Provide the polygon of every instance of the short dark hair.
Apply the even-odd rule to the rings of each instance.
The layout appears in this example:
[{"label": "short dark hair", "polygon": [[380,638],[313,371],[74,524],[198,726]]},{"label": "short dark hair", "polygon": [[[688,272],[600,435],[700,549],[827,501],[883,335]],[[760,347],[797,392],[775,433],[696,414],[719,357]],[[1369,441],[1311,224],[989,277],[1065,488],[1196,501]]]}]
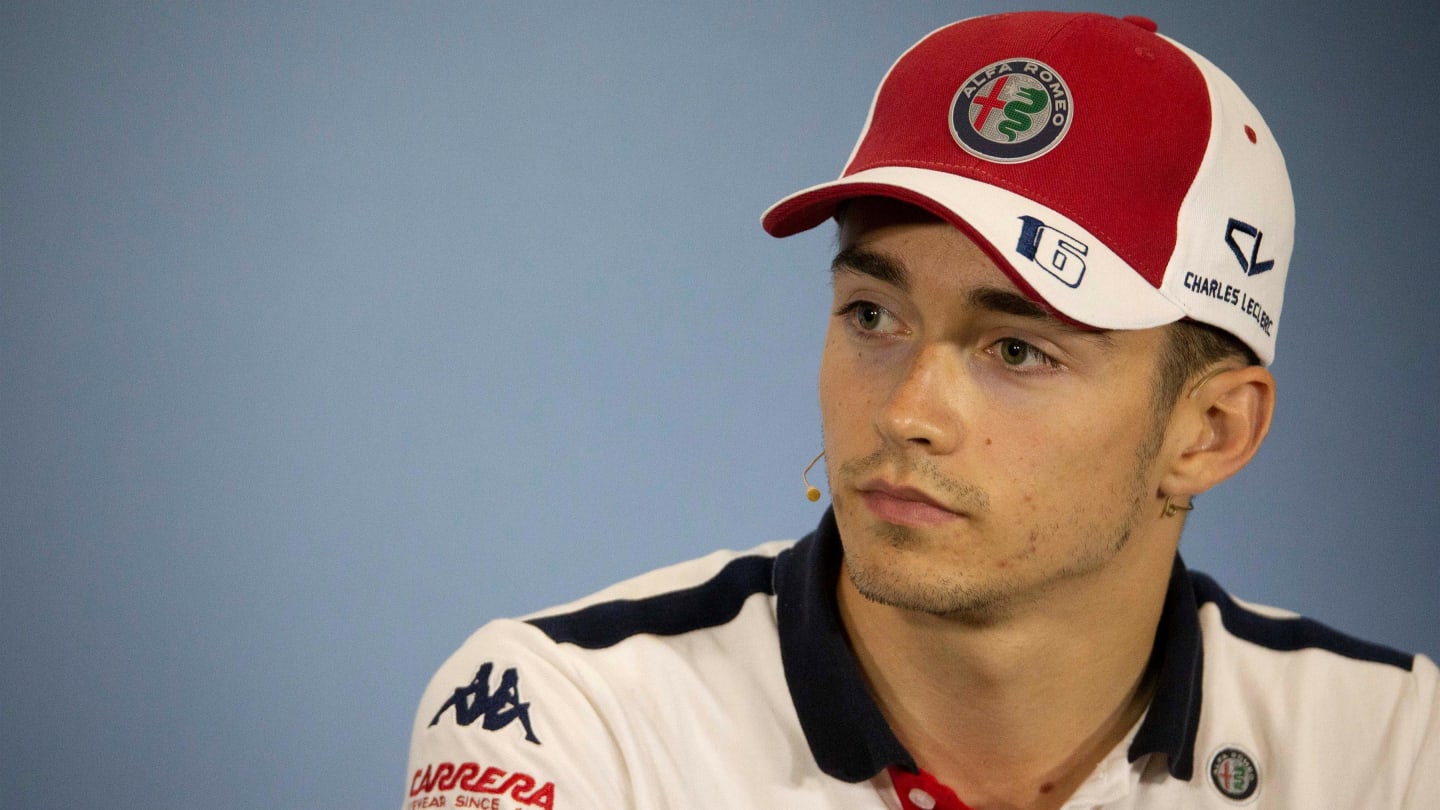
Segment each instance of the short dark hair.
[{"label": "short dark hair", "polygon": [[1207,324],[1185,319],[1169,325],[1165,344],[1161,352],[1158,365],[1155,398],[1158,414],[1167,414],[1178,399],[1185,385],[1218,362],[1232,358],[1241,360],[1247,365],[1262,365],[1250,347],[1228,332]]}]

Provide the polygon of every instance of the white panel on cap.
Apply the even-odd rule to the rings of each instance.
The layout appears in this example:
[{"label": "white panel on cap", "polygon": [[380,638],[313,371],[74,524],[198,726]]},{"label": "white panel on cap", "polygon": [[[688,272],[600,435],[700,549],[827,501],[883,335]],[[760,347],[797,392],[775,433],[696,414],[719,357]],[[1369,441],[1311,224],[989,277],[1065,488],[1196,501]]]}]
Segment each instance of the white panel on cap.
[{"label": "white panel on cap", "polygon": [[[805,190],[801,195],[820,189],[858,184],[888,186],[909,191],[928,198],[971,226],[1051,307],[1078,322],[1102,329],[1135,329],[1152,327],[1180,320],[1185,313],[1154,288],[1098,238],[1066,216],[1013,192],[949,173],[910,167],[879,167]],[[1044,252],[1032,261],[1018,250],[1027,216],[1044,225],[1038,241]],[[1063,264],[1060,273],[1052,273],[1045,267]],[[1083,275],[1075,264],[1083,261]]]},{"label": "white panel on cap", "polygon": [[[1294,206],[1288,174],[1278,144],[1256,108],[1230,78],[1202,56],[1180,44],[1173,43],[1193,60],[1206,79],[1212,108],[1212,129],[1207,151],[1179,213],[1177,243],[1160,290],[1192,318],[1221,328],[1244,340],[1267,366],[1273,361],[1285,281],[1293,249]],[[1272,269],[1250,277],[1226,240],[1232,218],[1258,230],[1262,241],[1256,259],[1275,262]],[[1242,231],[1234,232],[1234,239],[1249,260],[1254,239]],[[1244,127],[1253,129],[1257,141],[1251,144]],[[1196,291],[1196,285],[1212,292]],[[1268,335],[1263,323],[1268,318]]]}]

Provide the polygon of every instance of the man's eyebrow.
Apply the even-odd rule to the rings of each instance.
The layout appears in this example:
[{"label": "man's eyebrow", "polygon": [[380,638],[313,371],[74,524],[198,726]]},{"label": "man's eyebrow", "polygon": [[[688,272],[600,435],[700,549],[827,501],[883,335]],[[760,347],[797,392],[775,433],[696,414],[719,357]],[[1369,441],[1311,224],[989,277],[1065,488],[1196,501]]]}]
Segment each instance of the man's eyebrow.
[{"label": "man's eyebrow", "polygon": [[1043,320],[1055,319],[1053,315],[1043,307],[1020,294],[1002,288],[986,286],[973,289],[968,295],[969,303],[973,307],[1032,319]]},{"label": "man's eyebrow", "polygon": [[1087,329],[1077,326],[1058,317],[1042,306],[1014,291],[1002,288],[985,286],[976,288],[968,294],[969,304],[976,308],[1037,320],[1080,336],[1090,338],[1100,343],[1108,345],[1112,344],[1113,340],[1108,331]]},{"label": "man's eyebrow", "polygon": [[910,288],[908,272],[903,265],[889,256],[855,246],[851,246],[842,250],[836,255],[831,264],[832,272],[850,271],[867,275],[907,292]]}]

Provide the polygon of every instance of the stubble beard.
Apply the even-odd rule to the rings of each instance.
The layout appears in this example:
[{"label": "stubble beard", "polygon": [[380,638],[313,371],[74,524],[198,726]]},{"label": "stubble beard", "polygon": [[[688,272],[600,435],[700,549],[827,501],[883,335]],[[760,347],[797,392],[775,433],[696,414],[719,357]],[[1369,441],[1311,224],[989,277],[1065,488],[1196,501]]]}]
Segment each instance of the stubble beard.
[{"label": "stubble beard", "polygon": [[[1030,531],[1027,557],[1064,535],[1087,535],[1096,541],[1080,543],[1068,559],[1060,560],[1035,581],[1028,581],[1014,570],[1025,565],[1009,566],[1010,572],[981,577],[970,571],[933,573],[921,580],[908,575],[901,567],[857,560],[855,554],[844,555],[845,572],[859,593],[872,602],[904,610],[963,619],[973,623],[990,624],[1011,614],[1022,603],[1036,599],[1063,581],[1083,577],[1100,569],[1127,546],[1151,496],[1147,479],[1164,437],[1164,421],[1157,418],[1143,441],[1136,447],[1134,470],[1117,498],[1124,504],[1107,520],[1104,515],[1087,527],[1078,525],[1057,523]],[[919,473],[929,484],[958,497],[982,513],[990,501],[984,491],[944,475],[929,461],[901,462],[881,452],[839,466],[839,480],[853,480],[889,461],[903,469]],[[910,527],[880,522],[873,530],[888,552],[904,559],[924,544],[936,542]]]}]

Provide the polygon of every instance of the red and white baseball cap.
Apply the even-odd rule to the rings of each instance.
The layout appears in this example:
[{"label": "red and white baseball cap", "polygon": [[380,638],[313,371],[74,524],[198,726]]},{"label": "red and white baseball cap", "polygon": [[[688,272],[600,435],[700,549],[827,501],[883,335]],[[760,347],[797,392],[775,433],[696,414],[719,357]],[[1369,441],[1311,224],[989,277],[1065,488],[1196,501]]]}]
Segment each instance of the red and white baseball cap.
[{"label": "red and white baseball cap", "polygon": [[884,196],[916,204],[968,232],[1027,294],[1070,321],[1100,329],[1148,328],[1188,318],[1224,329],[1250,346],[1265,365],[1271,364],[1293,239],[1294,204],[1283,156],[1262,116],[1231,79],[1203,57],[1156,32],[1155,24],[1143,18],[1049,12],[1023,12],[968,19],[934,31],[899,57],[878,88],[862,133],[839,179],[797,192],[766,210],[762,222],[768,233],[780,238],[815,227],[835,214],[840,202],[860,196]]}]

